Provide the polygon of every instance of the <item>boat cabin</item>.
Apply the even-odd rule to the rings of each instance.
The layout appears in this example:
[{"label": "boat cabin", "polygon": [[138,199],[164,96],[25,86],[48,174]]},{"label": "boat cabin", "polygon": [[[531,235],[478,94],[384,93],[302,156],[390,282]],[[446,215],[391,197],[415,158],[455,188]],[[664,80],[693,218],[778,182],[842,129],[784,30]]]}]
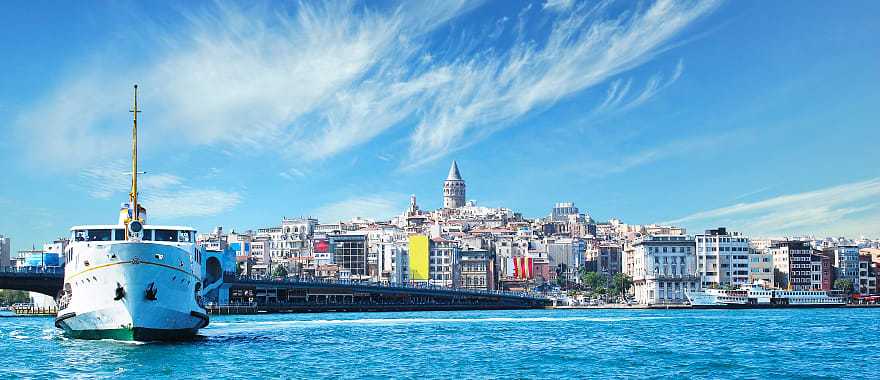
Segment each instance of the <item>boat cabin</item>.
[{"label": "boat cabin", "polygon": [[[123,241],[127,240],[125,226],[123,225],[88,225],[84,226],[78,226],[71,228],[71,241],[78,242],[102,242]],[[196,232],[193,228],[181,226],[173,226],[145,225],[141,241],[178,242],[179,243],[195,243],[196,236]]]}]

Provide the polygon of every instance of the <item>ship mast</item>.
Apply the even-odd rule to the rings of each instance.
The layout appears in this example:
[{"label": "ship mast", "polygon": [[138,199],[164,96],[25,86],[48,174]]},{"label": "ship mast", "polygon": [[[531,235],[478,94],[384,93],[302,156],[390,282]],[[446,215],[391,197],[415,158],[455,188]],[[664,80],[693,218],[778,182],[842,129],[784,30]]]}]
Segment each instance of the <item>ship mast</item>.
[{"label": "ship mast", "polygon": [[129,111],[133,113],[132,144],[132,181],[131,186],[130,199],[132,210],[131,220],[140,220],[139,211],[137,181],[138,172],[137,127],[137,116],[141,111],[138,110],[137,97],[137,91],[138,87],[136,83],[134,86],[134,100],[133,109]]}]

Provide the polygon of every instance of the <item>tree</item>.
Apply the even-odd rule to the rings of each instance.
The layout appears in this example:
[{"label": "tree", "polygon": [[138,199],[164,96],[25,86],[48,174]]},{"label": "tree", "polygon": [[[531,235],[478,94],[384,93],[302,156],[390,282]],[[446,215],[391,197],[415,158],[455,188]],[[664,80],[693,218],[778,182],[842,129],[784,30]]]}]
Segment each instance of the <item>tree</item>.
[{"label": "tree", "polygon": [[581,276],[581,280],[588,288],[595,292],[601,292],[600,289],[604,290],[604,287],[607,281],[605,275],[597,272],[584,272]]},{"label": "tree", "polygon": [[288,272],[285,266],[281,264],[278,264],[274,269],[271,274],[275,277],[287,277],[288,273]]},{"label": "tree", "polygon": [[848,295],[854,294],[854,287],[852,281],[847,279],[836,279],[833,284],[833,288],[841,291]]},{"label": "tree", "polygon": [[633,282],[631,277],[624,273],[620,272],[614,275],[612,279],[612,294],[618,294],[624,296],[629,290],[632,286]]},{"label": "tree", "polygon": [[556,281],[558,286],[562,288],[566,287],[568,280],[566,277],[567,267],[564,263],[559,263],[555,269],[557,276]]},{"label": "tree", "polygon": [[0,305],[11,305],[17,303],[30,303],[30,298],[29,293],[25,291],[13,290],[0,290]]}]

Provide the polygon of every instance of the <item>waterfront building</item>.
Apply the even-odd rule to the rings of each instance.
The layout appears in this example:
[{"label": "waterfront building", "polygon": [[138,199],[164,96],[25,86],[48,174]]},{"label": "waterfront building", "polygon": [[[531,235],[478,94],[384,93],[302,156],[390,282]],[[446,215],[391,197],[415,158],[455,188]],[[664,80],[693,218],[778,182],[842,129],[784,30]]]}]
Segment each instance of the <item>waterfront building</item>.
[{"label": "waterfront building", "polygon": [[254,262],[251,249],[253,237],[251,233],[239,233],[232,231],[227,235],[226,240],[229,249],[235,257],[236,265],[236,272],[242,274],[250,275],[251,274],[250,270]]},{"label": "waterfront building", "polygon": [[875,272],[873,272],[874,268],[871,256],[867,255],[859,255],[859,269],[858,292],[862,294],[877,294],[877,277]]},{"label": "waterfront building", "polygon": [[433,285],[448,287],[453,287],[453,268],[456,264],[455,260],[459,255],[459,248],[457,242],[441,238],[435,238],[430,241],[429,257],[429,283]]},{"label": "waterfront building", "polygon": [[704,234],[698,234],[694,236],[697,262],[697,270],[700,277],[702,288],[706,288],[730,286],[737,288],[748,283],[749,279],[749,239],[736,232],[728,232],[725,228],[721,228],[706,230]]},{"label": "waterfront building", "polygon": [[315,278],[320,279],[325,279],[334,280],[339,279],[339,268],[337,264],[320,264],[315,267]]},{"label": "waterfront building", "polygon": [[802,241],[781,241],[770,247],[769,251],[773,257],[775,280],[777,286],[784,289],[793,290],[811,290],[812,284],[812,258],[813,250],[809,243]]},{"label": "waterfront building", "polygon": [[458,252],[457,265],[454,266],[454,286],[458,288],[487,290],[494,289],[494,258],[490,251],[486,250],[462,250]]},{"label": "waterfront building", "polygon": [[533,278],[537,284],[543,284],[552,281],[554,278],[555,272],[551,270],[550,266],[549,261],[546,257],[533,257],[532,262],[532,268]]},{"label": "waterfront building", "polygon": [[0,235],[0,267],[8,267],[12,266],[11,257],[11,240],[8,236]]},{"label": "waterfront building", "polygon": [[20,268],[28,267],[31,268],[39,268],[49,266],[55,267],[59,266],[60,259],[57,254],[51,254],[47,256],[43,250],[41,249],[32,248],[32,249],[19,250],[17,253],[18,257],[22,259],[19,265]]},{"label": "waterfront building", "polygon": [[680,235],[649,235],[635,240],[625,251],[625,273],[632,277],[635,297],[636,301],[641,304],[679,304],[687,301],[686,293],[697,290],[700,284],[696,269],[695,242],[693,238]]},{"label": "waterfront building", "polygon": [[371,273],[371,278],[380,282],[386,283],[391,282],[394,275],[394,258],[398,255],[398,251],[406,251],[406,242],[405,238],[395,241],[386,236],[382,239],[387,239],[375,245],[372,240],[368,235],[368,244],[370,248],[368,248],[368,270],[372,271],[371,255],[370,250],[377,249],[375,271]]},{"label": "waterfront building", "polygon": [[833,271],[832,260],[830,256],[820,253],[823,251],[814,251],[814,253],[811,257],[811,281],[810,288],[814,290],[832,290]]},{"label": "waterfront building", "polygon": [[516,278],[513,263],[513,259],[519,257],[524,257],[528,256],[530,246],[530,242],[528,238],[516,236],[494,236],[494,248],[498,264],[499,272],[503,280],[510,279],[512,280]]},{"label": "waterfront building", "polygon": [[774,269],[773,262],[773,256],[768,251],[750,248],[748,270],[748,283],[762,283],[765,287],[775,287]]},{"label": "waterfront building", "polygon": [[568,281],[579,283],[580,279],[578,275],[580,269],[584,262],[584,255],[586,248],[583,240],[568,238],[546,238],[544,245],[546,247],[547,257],[552,270],[558,274],[565,277]]},{"label": "waterfront building", "polygon": [[328,265],[334,263],[333,256],[330,246],[330,242],[327,235],[321,234],[314,234],[312,242],[312,251],[315,258],[315,267],[322,265]]},{"label": "waterfront building", "polygon": [[390,261],[394,247],[400,245],[405,245],[406,233],[401,228],[388,224],[376,223],[357,231],[354,233],[366,235],[368,244],[367,249],[367,272],[371,279],[383,282],[388,282],[392,269]]},{"label": "waterfront building", "polygon": [[860,286],[859,263],[860,252],[858,246],[851,244],[844,244],[823,249],[824,252],[833,258],[833,262],[835,279],[848,280],[853,284],[853,288],[855,292],[861,292]]},{"label": "waterfront building", "polygon": [[61,267],[65,264],[64,260],[65,256],[64,253],[69,241],[68,239],[57,239],[50,243],[43,243],[43,250],[42,259],[39,266],[48,267]]},{"label": "waterfront building", "polygon": [[391,258],[390,256],[391,274],[389,280],[390,283],[397,284],[401,284],[408,283],[411,279],[410,275],[411,271],[409,264],[409,252],[405,241],[399,246],[387,246],[386,249],[390,250]]},{"label": "waterfront building", "polygon": [[443,191],[443,207],[447,209],[452,209],[465,206],[466,190],[465,183],[460,174],[456,161],[453,161],[448,174],[447,178],[444,182]]},{"label": "waterfront building", "polygon": [[333,263],[338,265],[340,279],[347,279],[359,281],[369,280],[367,269],[367,239],[365,235],[328,235],[329,249],[333,259]]},{"label": "waterfront building", "polygon": [[270,245],[270,237],[266,233],[259,233],[255,234],[251,243],[251,258],[253,262],[247,273],[254,275],[268,275],[270,270],[269,267],[271,260],[269,245]]},{"label": "waterfront building", "polygon": [[587,270],[600,273],[611,276],[622,271],[622,247],[620,243],[609,241],[601,241],[596,248],[587,249],[585,263]]}]

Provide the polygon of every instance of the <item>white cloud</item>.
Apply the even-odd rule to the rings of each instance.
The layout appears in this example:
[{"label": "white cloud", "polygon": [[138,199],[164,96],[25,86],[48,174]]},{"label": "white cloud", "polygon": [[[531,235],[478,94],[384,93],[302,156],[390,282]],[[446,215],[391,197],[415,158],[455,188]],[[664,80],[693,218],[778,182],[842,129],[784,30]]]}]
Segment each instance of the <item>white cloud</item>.
[{"label": "white cloud", "polygon": [[[240,203],[242,198],[239,193],[210,189],[198,189],[185,184],[182,178],[172,174],[165,173],[147,174],[140,175],[138,187],[141,198],[140,203],[146,208],[151,216],[165,220],[182,217],[203,216],[215,215],[233,208]],[[80,178],[82,182],[78,187],[94,198],[103,199],[118,197],[120,203],[127,200],[127,194],[131,187],[130,168],[122,161],[115,161],[103,165],[90,168],[80,173]]]},{"label": "white cloud", "polygon": [[801,234],[817,234],[858,236],[859,235],[880,236],[880,202],[875,201],[880,195],[880,177],[869,180],[841,185],[803,193],[784,195],[756,202],[744,203],[696,213],[664,223],[707,226],[716,225],[725,225],[758,235]]},{"label": "white cloud", "polygon": [[285,179],[289,180],[293,180],[298,178],[302,178],[306,177],[306,173],[303,171],[297,168],[290,168],[286,170],[279,173],[279,177],[280,176]]},{"label": "white cloud", "polygon": [[150,217],[155,219],[168,220],[185,217],[200,217],[216,215],[232,209],[241,202],[242,196],[235,192],[205,189],[194,189],[185,187],[169,191],[162,191],[145,194],[143,204],[148,210]]},{"label": "white cloud", "polygon": [[679,79],[683,72],[683,61],[680,59],[670,79],[664,82],[662,76],[656,74],[651,77],[641,93],[631,101],[622,107],[621,110],[623,111],[637,107],[645,103],[652,98],[658,93],[672,84]]},{"label": "white cloud", "polygon": [[[641,64],[668,48],[667,43],[691,22],[715,8],[716,2],[676,2],[660,0],[615,17],[609,14],[607,3],[570,5],[566,2],[548,2],[545,7],[567,6],[572,12],[554,13],[552,26],[547,36],[530,36],[524,30],[525,9],[512,47],[503,51],[432,43],[431,33],[481,3],[460,1],[404,2],[385,11],[345,3],[339,4],[299,3],[295,10],[272,10],[219,5],[214,10],[188,14],[185,29],[166,33],[152,31],[152,58],[143,63],[102,65],[107,57],[98,54],[91,65],[60,85],[19,119],[18,125],[36,156],[59,166],[75,166],[124,154],[127,143],[127,118],[129,82],[140,79],[145,120],[153,146],[182,147],[204,144],[247,151],[258,150],[277,152],[294,162],[327,158],[374,139],[396,125],[413,126],[408,153],[399,158],[407,166],[420,165],[477,142],[526,115]],[[466,40],[480,37],[465,29]],[[654,90],[649,86],[644,92],[649,99]]]},{"label": "white cloud", "polygon": [[[127,194],[131,187],[131,167],[122,160],[108,162],[102,165],[92,166],[82,171],[79,176],[83,183],[79,186],[88,192],[90,196],[100,199],[106,199],[119,194]],[[147,192],[167,189],[181,184],[182,179],[174,175],[163,173],[154,174],[147,173],[139,175],[139,191]]]},{"label": "white cloud", "polygon": [[[714,9],[718,2],[675,2],[659,0],[644,10],[609,19],[605,14],[606,3],[601,3],[592,8],[581,6],[555,22],[544,47],[538,47],[531,41],[521,41],[506,53],[463,60],[444,67],[455,80],[444,83],[433,92],[429,108],[423,111],[420,122],[412,138],[409,159],[413,166],[439,158],[451,151],[463,148],[509,125],[527,113],[552,105],[559,100],[604,81],[613,76],[642,64],[667,48],[665,44],[694,20]],[[647,100],[659,86],[658,78],[653,89],[649,88],[640,99]]]},{"label": "white cloud", "polygon": [[609,160],[579,162],[577,168],[582,175],[593,177],[602,177],[607,175],[621,173],[642,166],[666,159],[688,155],[700,151],[704,151],[734,140],[740,135],[741,131],[732,131],[715,135],[699,136],[671,141],[641,150]]},{"label": "white cloud", "polygon": [[556,11],[565,11],[570,9],[574,3],[574,0],[545,0],[543,5],[543,9],[547,10]]},{"label": "white cloud", "polygon": [[408,199],[405,194],[385,193],[387,194],[358,196],[344,200],[328,204],[317,209],[311,213],[323,222],[347,221],[355,217],[361,217],[376,220],[387,220],[399,214],[406,209]]}]

